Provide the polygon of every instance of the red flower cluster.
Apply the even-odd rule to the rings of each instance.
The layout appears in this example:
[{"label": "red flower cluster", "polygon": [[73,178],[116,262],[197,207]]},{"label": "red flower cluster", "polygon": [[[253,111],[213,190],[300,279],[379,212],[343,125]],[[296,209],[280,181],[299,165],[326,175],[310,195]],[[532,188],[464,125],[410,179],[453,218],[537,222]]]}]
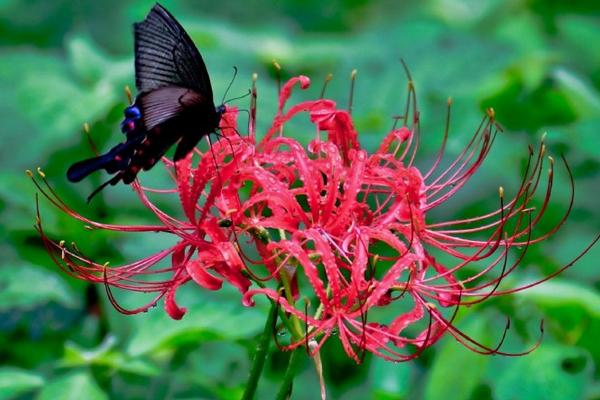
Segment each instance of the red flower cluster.
[{"label": "red flower cluster", "polygon": [[[447,332],[474,351],[486,354],[502,352],[476,342],[453,325],[453,313],[459,306],[477,303],[495,296],[519,291],[552,277],[518,288],[500,289],[500,282],[518,266],[529,245],[543,240],[555,232],[567,218],[570,208],[552,230],[533,236],[532,231],[546,211],[552,188],[554,163],[549,156],[549,173],[544,186],[545,147],[542,142],[537,152],[530,151],[529,163],[517,193],[507,201],[500,187],[499,208],[479,217],[435,223],[427,219],[427,213],[453,196],[474,174],[488,154],[498,128],[490,109],[477,131],[455,161],[444,161],[444,145],[432,167],[425,174],[413,166],[418,143],[419,118],[412,84],[409,88],[407,111],[402,117],[403,126],[391,130],[373,155],[361,148],[350,114],[330,100],[305,101],[284,109],[295,84],[307,89],[310,80],[302,75],[287,82],[281,90],[278,111],[267,134],[259,142],[255,137],[253,107],[248,136],[238,134],[237,110],[229,108],[221,121],[221,137],[205,155],[197,150],[176,164],[163,160],[177,187],[168,192],[179,197],[185,221],[166,214],[150,200],[154,191],[133,182],[132,186],[142,202],[158,218],[158,225],[138,226],[107,225],[89,220],[66,205],[43,179],[37,185],[53,204],[92,228],[132,232],[159,231],[179,237],[175,245],[127,265],[111,267],[90,260],[79,252],[46,237],[40,222],[37,227],[54,261],[70,276],[128,290],[157,293],[152,302],[134,310],[124,310],[107,290],[113,304],[121,312],[131,314],[146,310],[164,297],[166,311],[173,319],[180,319],[186,311],[175,303],[175,292],[180,285],[192,280],[208,290],[218,290],[225,280],[243,293],[243,304],[253,306],[255,296],[265,296],[280,306],[283,322],[292,334],[286,350],[305,345],[315,353],[331,335],[338,336],[347,354],[359,363],[365,350],[390,360],[411,360]],[[306,146],[287,134],[287,122],[306,113],[315,128],[315,138]],[[534,193],[543,186],[546,192],[541,205],[532,207]],[[516,246],[521,249],[516,259],[509,262],[508,251]]]}]

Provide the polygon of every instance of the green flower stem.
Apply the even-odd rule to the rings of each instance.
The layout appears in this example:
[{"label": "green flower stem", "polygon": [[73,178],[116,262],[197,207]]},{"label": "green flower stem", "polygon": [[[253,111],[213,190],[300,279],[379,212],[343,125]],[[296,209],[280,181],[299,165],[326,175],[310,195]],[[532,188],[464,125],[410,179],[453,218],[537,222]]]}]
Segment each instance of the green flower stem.
[{"label": "green flower stem", "polygon": [[[279,318],[287,331],[292,333],[293,334],[295,333],[295,329],[292,325],[290,319],[286,313],[281,307],[277,307],[279,311]],[[257,281],[255,279],[254,283],[256,283],[259,287],[263,288],[267,288],[267,284],[266,286],[263,282]],[[276,304],[277,306],[277,303],[273,303]]]},{"label": "green flower stem", "polygon": [[[295,303],[292,292],[292,285],[290,277],[287,271],[283,267],[279,275],[284,288],[286,298],[288,302],[292,307]],[[302,326],[299,319],[296,316],[292,315],[290,317],[293,328],[291,332],[294,338],[297,339],[301,338],[303,335],[303,331]]]},{"label": "green flower stem", "polygon": [[[292,294],[292,286],[290,274],[285,268],[281,268],[279,275],[284,290],[285,298],[292,307],[296,304]],[[291,315],[289,321],[287,317],[282,317],[283,320],[287,322],[286,326],[290,331],[292,335],[295,339],[300,339],[304,335],[301,324],[297,317]],[[270,243],[271,239],[269,231],[262,227],[252,227],[248,232],[253,235],[256,239],[261,241],[266,244]],[[284,230],[279,229],[280,240],[286,240],[286,234]],[[275,257],[278,262],[282,261],[279,257]],[[257,282],[260,286],[260,282]],[[285,313],[281,314],[285,316]]]},{"label": "green flower stem", "polygon": [[301,360],[303,352],[305,351],[303,347],[299,347],[292,351],[289,359],[287,368],[282,382],[279,390],[276,397],[276,400],[284,400],[288,399],[292,386],[293,381],[295,377]]},{"label": "green flower stem", "polygon": [[277,303],[272,302],[266,323],[265,324],[264,330],[257,344],[250,372],[244,392],[242,400],[252,400],[254,397],[260,376],[262,372],[268,353],[271,337],[273,333],[273,325],[275,321],[278,310]]},{"label": "green flower stem", "polygon": [[[242,400],[252,400],[255,394],[259,379],[265,363],[271,337],[273,333],[273,326],[276,322],[277,312],[281,314],[282,320],[291,333],[293,338],[297,340],[301,339],[303,335],[302,327],[298,318],[292,315],[288,318],[280,308],[277,303],[272,301],[272,303],[263,333],[257,345],[251,369]],[[291,390],[293,381],[296,374],[299,362],[301,358],[302,348],[298,348],[291,353],[286,371],[276,399],[286,399]],[[283,290],[286,298],[290,305],[294,306],[294,299],[292,293],[292,285],[291,278],[288,271],[283,267],[279,274]],[[249,232],[264,243],[270,243],[270,236],[268,231],[263,228],[254,228]],[[285,232],[280,231],[281,240],[285,239]],[[263,287],[262,282],[256,282],[259,286]]]}]

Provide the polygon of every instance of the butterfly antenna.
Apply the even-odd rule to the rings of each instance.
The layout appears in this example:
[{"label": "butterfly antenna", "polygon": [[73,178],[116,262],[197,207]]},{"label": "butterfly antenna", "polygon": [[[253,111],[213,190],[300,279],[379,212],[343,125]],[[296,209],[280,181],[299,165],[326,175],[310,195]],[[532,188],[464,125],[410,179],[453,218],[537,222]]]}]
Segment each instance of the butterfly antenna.
[{"label": "butterfly antenna", "polygon": [[221,104],[225,104],[225,98],[227,95],[236,77],[238,72],[238,68],[235,66],[233,66],[234,71],[233,76],[224,94],[222,99]]}]

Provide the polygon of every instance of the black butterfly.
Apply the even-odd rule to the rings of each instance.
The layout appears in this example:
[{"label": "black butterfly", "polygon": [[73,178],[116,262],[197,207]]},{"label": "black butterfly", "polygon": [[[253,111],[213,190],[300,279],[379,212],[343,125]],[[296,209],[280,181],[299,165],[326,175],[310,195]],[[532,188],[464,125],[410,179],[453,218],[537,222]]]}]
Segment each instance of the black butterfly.
[{"label": "black butterfly", "polygon": [[135,60],[136,85],[138,94],[133,104],[125,109],[125,118],[121,124],[121,130],[126,136],[126,141],[117,145],[105,154],[75,163],[67,171],[67,178],[73,182],[80,181],[92,172],[103,169],[114,176],[98,188],[88,197],[88,201],[108,184],[114,185],[120,181],[129,184],[134,180],[139,171],[151,169],[171,146],[178,142],[174,156],[174,162],[184,158],[195,146],[203,136],[215,132],[225,110],[225,105],[215,107],[210,79],[201,55],[184,29],[166,9],[157,3],[143,22],[134,24]]}]

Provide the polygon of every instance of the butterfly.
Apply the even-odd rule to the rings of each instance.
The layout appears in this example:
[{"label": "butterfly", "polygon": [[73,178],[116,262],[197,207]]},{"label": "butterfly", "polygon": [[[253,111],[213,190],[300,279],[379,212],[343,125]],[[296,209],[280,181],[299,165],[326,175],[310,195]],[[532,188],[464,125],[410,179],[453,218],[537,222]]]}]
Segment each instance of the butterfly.
[{"label": "butterfly", "polygon": [[126,137],[125,141],[116,145],[104,154],[75,163],[67,170],[67,179],[72,182],[80,181],[93,172],[102,169],[115,176],[93,191],[88,200],[108,185],[114,185],[121,181],[126,184],[131,183],[140,171],[152,168],[171,146],[177,144],[173,159],[175,163],[186,156],[204,136],[216,131],[226,107],[222,104],[215,107],[210,79],[202,57],[187,33],[175,18],[157,2],[142,22],[134,23],[135,69],[136,86],[138,93],[134,102],[125,109],[121,129]]}]

